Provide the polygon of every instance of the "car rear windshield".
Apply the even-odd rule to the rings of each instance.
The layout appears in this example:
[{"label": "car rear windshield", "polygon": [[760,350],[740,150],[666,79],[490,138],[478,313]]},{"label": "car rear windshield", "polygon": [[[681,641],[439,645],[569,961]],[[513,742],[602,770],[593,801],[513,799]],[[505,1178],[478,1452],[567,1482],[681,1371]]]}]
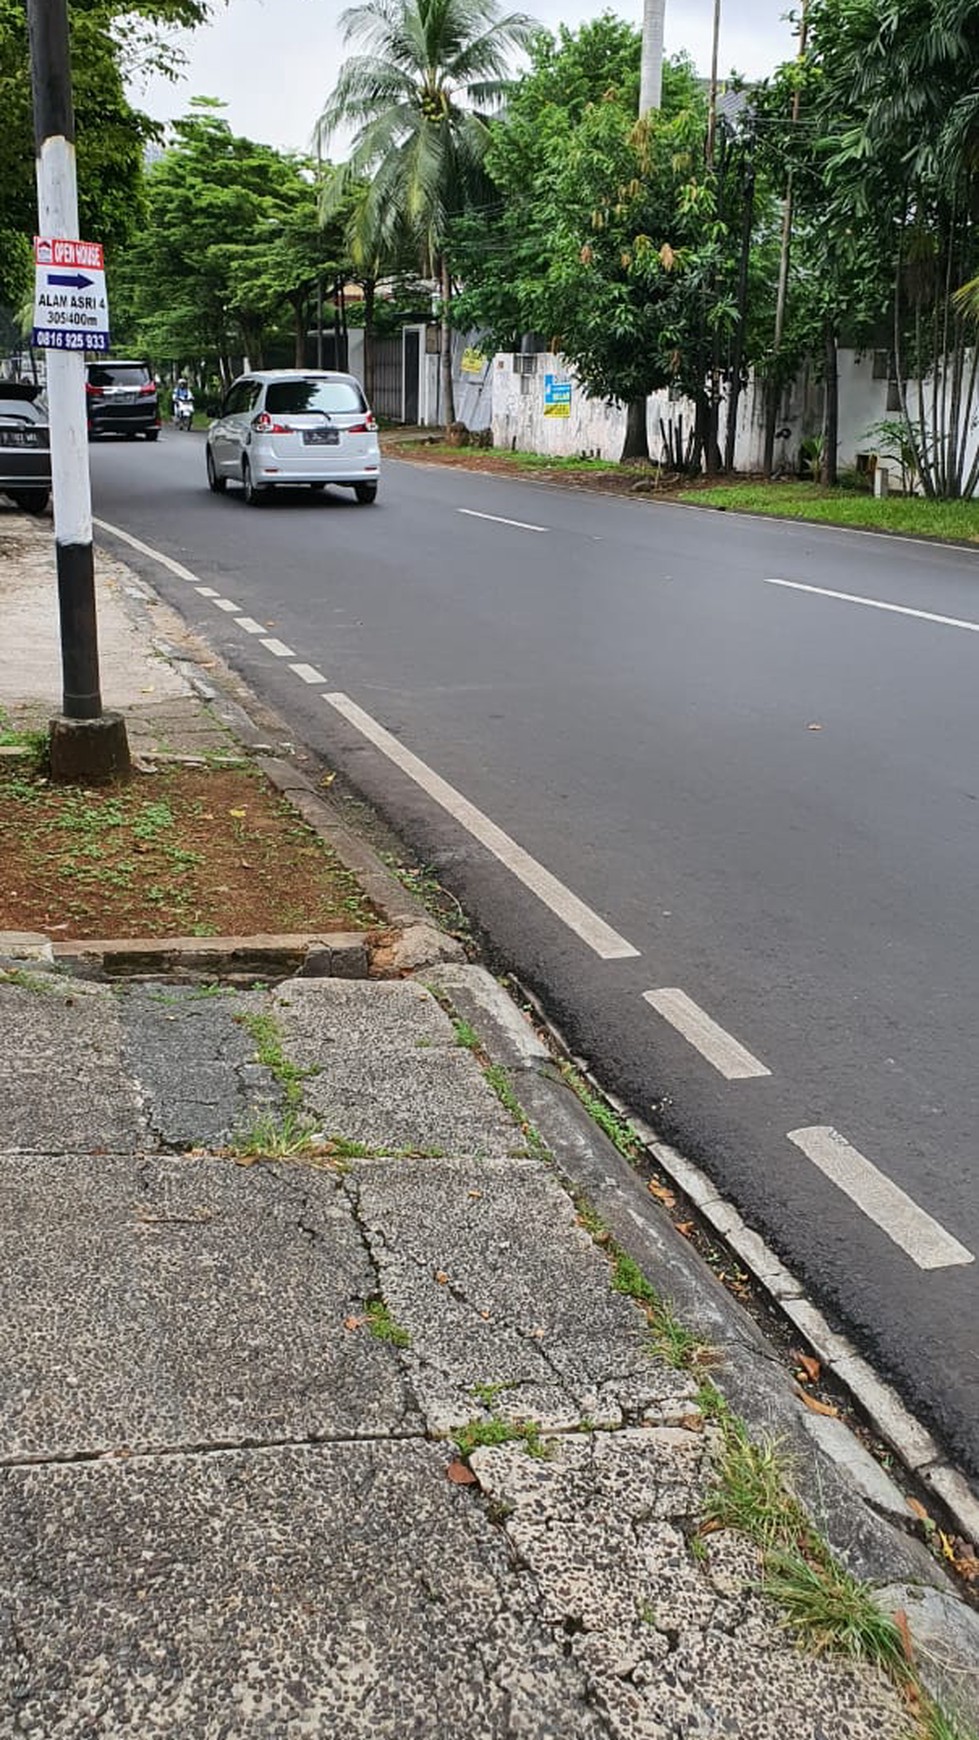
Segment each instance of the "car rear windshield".
[{"label": "car rear windshield", "polygon": [[91,386],[100,387],[123,386],[136,388],[149,383],[152,378],[148,367],[140,364],[126,364],[106,363],[104,364],[90,364],[88,368],[88,379]]},{"label": "car rear windshield", "polygon": [[364,412],[366,403],[358,386],[352,382],[340,380],[307,379],[269,383],[266,392],[266,411],[274,414],[332,413]]},{"label": "car rear windshield", "polygon": [[0,385],[0,421],[11,421],[35,424],[43,423],[46,418],[46,409],[43,402],[34,402],[21,398],[9,398],[4,394],[2,385]]}]

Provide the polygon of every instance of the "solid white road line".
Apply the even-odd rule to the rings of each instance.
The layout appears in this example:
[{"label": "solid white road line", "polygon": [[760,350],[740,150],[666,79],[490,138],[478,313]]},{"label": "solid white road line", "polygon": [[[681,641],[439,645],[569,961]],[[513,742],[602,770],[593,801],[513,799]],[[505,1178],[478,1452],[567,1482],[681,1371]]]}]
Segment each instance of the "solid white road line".
[{"label": "solid white road line", "polygon": [[195,589],[200,596],[209,599],[215,599],[220,596],[215,589],[204,585],[196,585]]},{"label": "solid white road line", "polygon": [[780,578],[766,577],[764,583],[856,605],[909,617],[943,626],[979,633],[979,621],[959,619],[910,607]]},{"label": "solid white road line", "polygon": [[264,625],[247,616],[242,615],[235,618],[236,625],[248,633],[262,635],[264,632]]},{"label": "solid white road line", "polygon": [[215,606],[226,613],[233,614],[241,611],[241,606],[229,599],[220,597],[215,597],[214,602]]},{"label": "solid white road line", "polygon": [[644,1000],[666,1020],[728,1081],[768,1076],[772,1072],[717,1023],[697,1004],[679,988],[663,988],[643,992]]},{"label": "solid white road line", "polygon": [[463,515],[502,524],[534,533],[545,533],[550,529],[545,527],[515,520],[466,508],[460,508],[456,511]]},{"label": "solid white road line", "polygon": [[332,692],[322,697],[488,850],[603,960],[637,957],[639,952],[498,826],[345,694]]},{"label": "solid white road line", "polygon": [[262,638],[261,644],[270,652],[279,658],[292,658],[296,656],[293,650],[279,640],[273,637]]},{"label": "solid white road line", "polygon": [[290,669],[306,683],[321,685],[325,684],[328,679],[314,667],[308,664],[298,663],[290,665]]},{"label": "solid white road line", "polygon": [[158,563],[167,569],[177,577],[193,584],[197,584],[199,578],[182,564],[153,548],[127,532],[108,522],[95,518],[92,523],[103,531],[107,532]]},{"label": "solid white road line", "polygon": [[788,1132],[788,1138],[896,1244],[909,1255],[919,1268],[926,1270],[973,1263],[975,1257],[833,1128],[828,1126],[815,1126]]}]

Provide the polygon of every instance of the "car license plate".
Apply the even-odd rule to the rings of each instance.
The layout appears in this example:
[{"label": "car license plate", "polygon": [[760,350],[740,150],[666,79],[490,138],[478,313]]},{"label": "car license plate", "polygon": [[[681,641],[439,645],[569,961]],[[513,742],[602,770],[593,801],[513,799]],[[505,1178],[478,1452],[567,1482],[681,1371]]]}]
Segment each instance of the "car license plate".
[{"label": "car license plate", "polygon": [[339,445],[339,431],[333,427],[328,428],[303,430],[303,439],[304,445],[316,446],[325,445]]},{"label": "car license plate", "polygon": [[0,429],[0,446],[13,447],[35,447],[47,444],[42,439],[42,431],[35,429],[18,429]]},{"label": "car license plate", "polygon": [[117,391],[112,394],[111,402],[118,405],[137,403],[139,395],[137,393],[129,391]]}]

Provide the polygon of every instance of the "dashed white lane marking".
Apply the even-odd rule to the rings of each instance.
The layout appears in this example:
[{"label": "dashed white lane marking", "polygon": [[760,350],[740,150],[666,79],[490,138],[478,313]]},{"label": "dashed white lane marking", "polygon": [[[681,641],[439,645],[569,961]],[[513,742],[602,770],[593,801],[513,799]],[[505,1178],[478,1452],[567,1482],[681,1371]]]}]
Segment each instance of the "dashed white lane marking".
[{"label": "dashed white lane marking", "polygon": [[153,560],[181,579],[196,585],[199,577],[182,564],[145,543],[126,531],[108,522],[95,518],[92,523],[102,530],[107,532]]},{"label": "dashed white lane marking", "polygon": [[979,633],[979,621],[960,619],[893,603],[780,578],[766,577],[764,583],[843,602],[909,617],[943,626]]},{"label": "dashed white lane marking", "polygon": [[640,952],[458,791],[343,693],[328,693],[323,698],[502,863],[507,869],[602,959],[636,958]]},{"label": "dashed white lane marking", "polygon": [[225,612],[231,614],[240,612],[241,606],[232,600],[217,596],[213,601],[216,607]]},{"label": "dashed white lane marking", "polygon": [[279,658],[292,658],[296,656],[293,650],[280,640],[273,637],[264,637],[260,643],[270,652]]},{"label": "dashed white lane marking", "polygon": [[534,533],[545,533],[550,529],[539,525],[522,522],[507,518],[466,508],[458,508],[457,512],[468,517],[473,517],[502,524]]},{"label": "dashed white lane marking", "polygon": [[200,596],[209,599],[216,599],[220,596],[215,589],[204,585],[196,585],[195,589]]},{"label": "dashed white lane marking", "polygon": [[789,1132],[787,1137],[896,1244],[909,1255],[919,1268],[926,1270],[973,1263],[974,1256],[833,1128],[828,1126],[813,1126]]},{"label": "dashed white lane marking", "polygon": [[643,992],[644,1000],[666,1020],[728,1081],[770,1076],[771,1071],[679,988],[663,988]]},{"label": "dashed white lane marking", "polygon": [[295,663],[290,666],[291,670],[307,684],[324,685],[328,679],[313,666],[303,663]]},{"label": "dashed white lane marking", "polygon": [[236,625],[249,634],[264,634],[264,625],[247,616],[242,615],[235,618]]}]

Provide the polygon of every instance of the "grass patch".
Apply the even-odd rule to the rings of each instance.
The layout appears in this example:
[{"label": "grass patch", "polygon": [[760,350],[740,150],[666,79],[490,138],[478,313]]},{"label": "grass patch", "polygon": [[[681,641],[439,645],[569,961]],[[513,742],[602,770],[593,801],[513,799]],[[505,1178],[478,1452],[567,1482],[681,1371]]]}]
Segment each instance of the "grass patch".
[{"label": "grass patch", "polygon": [[9,985],[36,994],[42,995],[57,991],[59,987],[57,980],[52,976],[39,973],[31,973],[28,969],[14,967],[0,971],[0,985]]},{"label": "grass patch", "polygon": [[529,1120],[514,1092],[504,1067],[496,1064],[490,1064],[483,1069],[484,1077],[504,1108],[519,1126],[532,1153],[541,1160],[550,1161],[550,1154],[536,1126]]},{"label": "grass patch", "polygon": [[548,1446],[541,1438],[540,1429],[535,1423],[524,1421],[508,1421],[495,1416],[488,1420],[474,1420],[453,1432],[452,1436],[462,1457],[468,1457],[476,1448],[496,1446],[509,1443],[522,1443],[528,1454],[539,1459],[546,1459],[549,1454]]},{"label": "grass patch", "polygon": [[385,1302],[378,1297],[367,1302],[365,1315],[368,1329],[375,1340],[400,1348],[406,1348],[411,1345],[409,1332],[392,1318]]},{"label": "grass patch", "polygon": [[888,497],[877,499],[868,493],[801,482],[786,483],[742,483],[680,492],[679,500],[702,506],[722,507],[749,513],[769,514],[836,525],[979,543],[979,501],[936,502],[917,497]]},{"label": "grass patch", "polygon": [[856,1660],[870,1662],[902,1684],[910,1679],[911,1669],[899,1629],[894,1620],[877,1606],[869,1589],[837,1564],[826,1551],[817,1558],[775,1552],[768,1554],[764,1586],[767,1594],[781,1606],[785,1625],[797,1633],[816,1652],[832,1650]]},{"label": "grass patch", "polygon": [[579,1220],[594,1239],[596,1235],[592,1227],[597,1226],[603,1235],[598,1241],[612,1260],[612,1288],[635,1301],[644,1310],[651,1332],[653,1349],[667,1364],[676,1369],[689,1369],[706,1361],[710,1351],[696,1335],[682,1324],[668,1303],[662,1299],[634,1261],[615,1244],[596,1216],[592,1213],[590,1226],[579,1209]]}]

